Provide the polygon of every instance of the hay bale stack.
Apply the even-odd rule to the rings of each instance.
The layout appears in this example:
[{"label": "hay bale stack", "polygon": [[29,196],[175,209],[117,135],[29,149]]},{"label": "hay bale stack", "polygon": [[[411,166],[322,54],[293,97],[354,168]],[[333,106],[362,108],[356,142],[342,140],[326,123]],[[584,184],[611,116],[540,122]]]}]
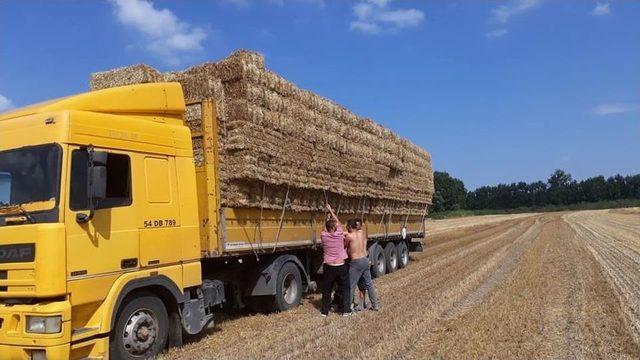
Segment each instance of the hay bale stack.
[{"label": "hay bale stack", "polygon": [[[263,56],[253,52],[241,50],[216,63],[204,63],[180,72],[161,73],[143,64],[92,74],[90,85],[93,90],[136,83],[178,81],[182,84],[187,104],[185,122],[196,135],[202,128],[201,111],[198,102],[207,99],[215,99],[218,119],[220,188],[223,205],[231,207],[258,207],[280,209],[287,198],[291,209],[302,211],[320,210],[327,199],[343,212],[383,213],[390,210],[394,213],[421,214],[431,201],[433,190],[433,177],[429,153],[369,119],[357,116],[338,104],[309,91],[298,88],[292,83],[265,68]],[[197,167],[204,164],[202,140],[195,137],[194,142],[194,156]]]},{"label": "hay bale stack", "polygon": [[143,64],[132,65],[132,66],[117,68],[110,71],[94,73],[91,75],[90,84],[90,89],[98,89],[144,83],[159,82],[163,78],[162,74],[150,66]]}]

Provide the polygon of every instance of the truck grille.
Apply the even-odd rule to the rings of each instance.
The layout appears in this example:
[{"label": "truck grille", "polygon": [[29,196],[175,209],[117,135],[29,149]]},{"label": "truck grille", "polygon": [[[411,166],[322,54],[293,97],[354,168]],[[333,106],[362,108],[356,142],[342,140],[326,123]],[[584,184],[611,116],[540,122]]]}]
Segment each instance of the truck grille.
[{"label": "truck grille", "polygon": [[[13,269],[4,269],[0,270],[0,298],[5,298],[13,296],[23,297],[32,295],[35,291],[35,282],[33,266],[34,265],[30,264],[24,267],[20,266]],[[0,268],[4,266],[4,264],[0,264]]]}]

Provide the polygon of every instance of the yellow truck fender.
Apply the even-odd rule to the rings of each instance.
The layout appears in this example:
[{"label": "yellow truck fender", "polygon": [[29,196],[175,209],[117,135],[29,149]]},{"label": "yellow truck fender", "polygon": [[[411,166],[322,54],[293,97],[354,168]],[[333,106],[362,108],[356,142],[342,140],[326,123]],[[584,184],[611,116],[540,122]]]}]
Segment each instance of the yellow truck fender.
[{"label": "yellow truck fender", "polygon": [[[120,307],[127,296],[138,290],[147,290],[155,294],[162,299],[166,306],[168,306],[167,311],[170,313],[178,310],[177,306],[186,300],[186,296],[180,289],[173,280],[164,275],[154,275],[135,273],[124,274],[115,281],[103,305],[103,309],[101,325],[101,333],[106,333],[111,331],[115,324],[117,312]],[[168,308],[175,305],[175,309]]]}]

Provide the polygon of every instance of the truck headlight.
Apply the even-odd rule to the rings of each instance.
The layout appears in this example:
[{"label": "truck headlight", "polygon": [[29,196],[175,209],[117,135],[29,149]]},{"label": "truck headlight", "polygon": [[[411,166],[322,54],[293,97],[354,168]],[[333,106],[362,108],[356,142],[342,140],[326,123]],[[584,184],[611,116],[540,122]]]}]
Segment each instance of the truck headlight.
[{"label": "truck headlight", "polygon": [[61,316],[26,316],[26,332],[31,333],[47,334],[60,333],[61,331]]}]

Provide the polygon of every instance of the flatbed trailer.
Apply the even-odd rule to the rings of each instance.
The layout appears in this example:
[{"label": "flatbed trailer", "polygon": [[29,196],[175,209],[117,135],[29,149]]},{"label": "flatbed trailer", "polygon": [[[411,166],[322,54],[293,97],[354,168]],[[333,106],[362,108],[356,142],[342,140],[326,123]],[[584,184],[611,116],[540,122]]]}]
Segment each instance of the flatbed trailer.
[{"label": "flatbed trailer", "polygon": [[[318,246],[320,233],[324,225],[326,213],[310,212],[296,212],[287,209],[286,203],[283,210],[271,210],[256,208],[236,208],[222,207],[220,203],[218,171],[218,132],[216,128],[216,112],[214,99],[188,104],[186,106],[200,106],[202,115],[201,130],[192,131],[193,142],[201,141],[203,145],[204,162],[200,166],[196,166],[196,177],[198,192],[198,205],[201,228],[201,249],[203,258],[212,258],[245,255],[249,253],[274,253],[283,249],[288,250],[300,248],[313,248]],[[372,242],[396,241],[423,237],[425,214],[421,215],[408,215],[388,213],[375,215],[367,213],[363,206],[362,211],[355,214],[342,214],[346,217],[360,217]]]},{"label": "flatbed trailer", "polygon": [[[320,237],[326,214],[319,212],[296,212],[288,209],[286,199],[281,210],[225,207],[221,205],[218,174],[218,146],[214,102],[210,99],[194,105],[201,106],[203,129],[192,131],[183,122],[185,107],[181,86],[176,83],[158,83],[107,89],[43,103],[0,115],[0,173],[2,177],[0,215],[0,359],[78,359],[83,358],[130,359],[153,356],[168,346],[180,346],[183,333],[196,334],[213,324],[213,312],[250,305],[260,310],[283,311],[298,305],[304,292],[314,290],[322,263]],[[418,239],[424,236],[426,210],[423,215],[369,214],[365,211],[341,216],[362,218],[369,236],[369,251],[374,277],[407,266],[409,250],[422,250]],[[194,164],[193,143],[202,140],[205,161],[199,165]]]}]

